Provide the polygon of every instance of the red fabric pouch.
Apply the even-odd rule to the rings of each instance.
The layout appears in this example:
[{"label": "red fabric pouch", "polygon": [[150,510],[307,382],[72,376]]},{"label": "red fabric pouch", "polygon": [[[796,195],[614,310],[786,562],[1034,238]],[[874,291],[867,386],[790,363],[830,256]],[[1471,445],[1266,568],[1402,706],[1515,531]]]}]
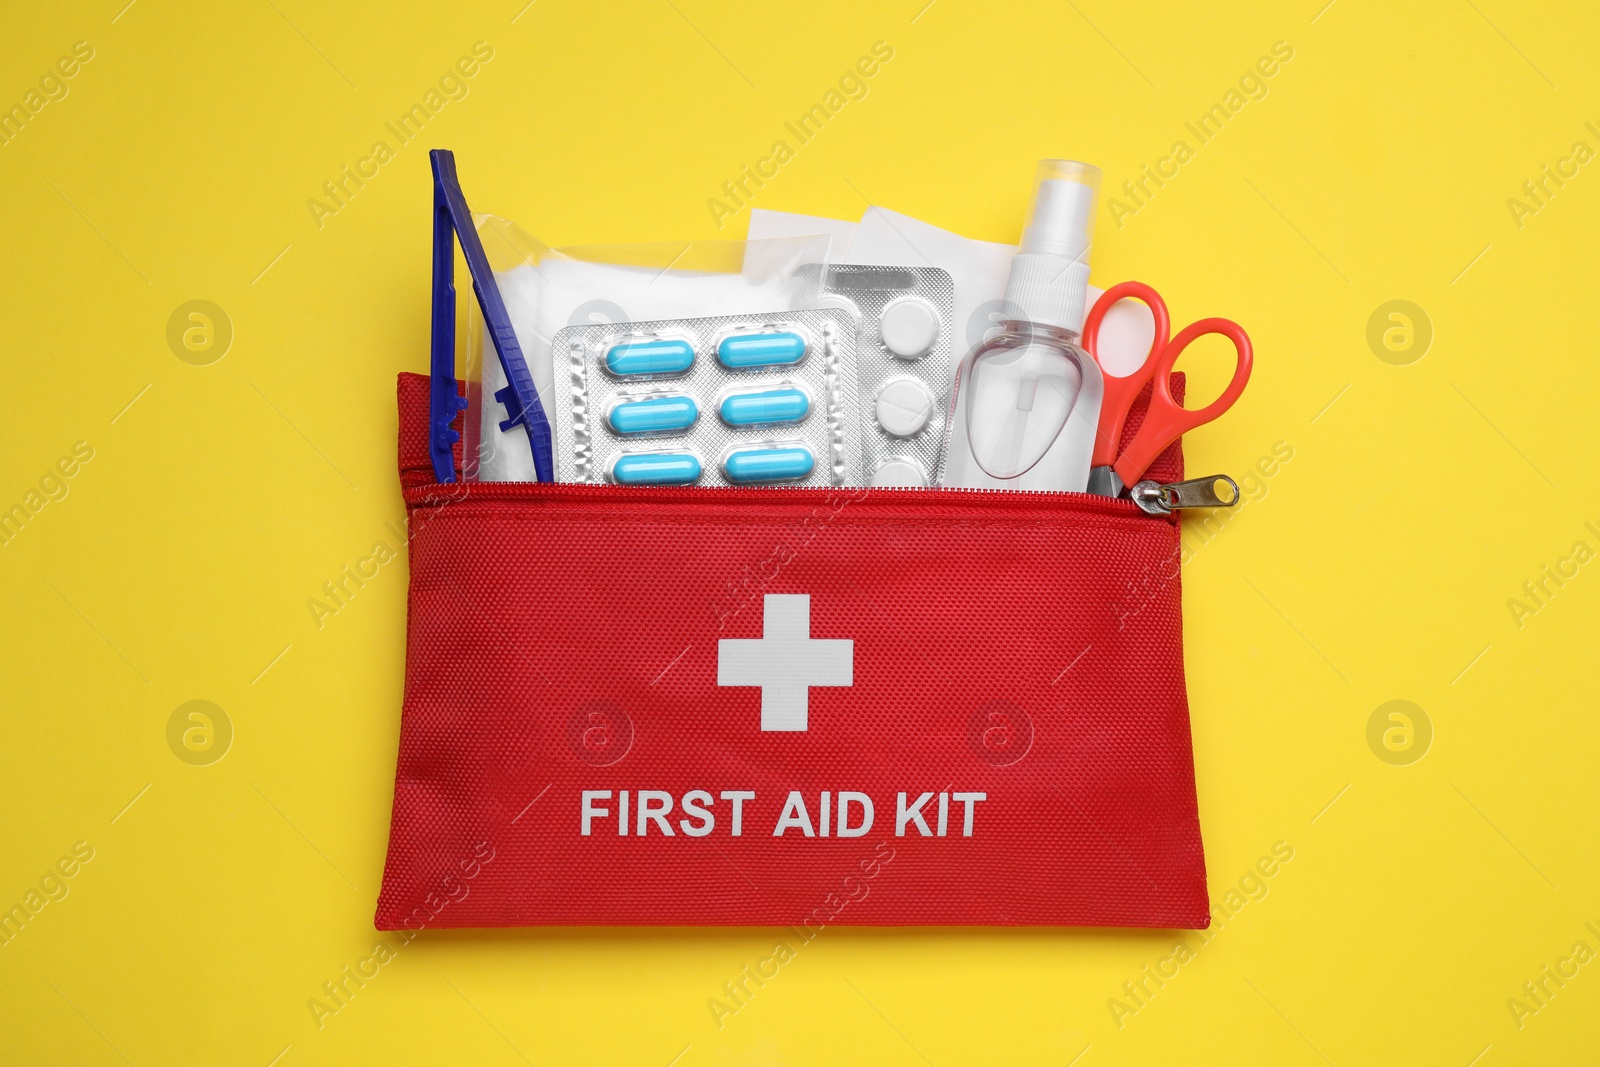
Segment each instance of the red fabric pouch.
[{"label": "red fabric pouch", "polygon": [[[1198,928],[1209,924],[1183,663],[1178,524],[1123,501],[1085,495],[938,490],[653,488],[531,483],[436,484],[428,456],[428,379],[400,375],[400,472],[410,524],[410,580],[405,691],[390,842],[376,918],[379,929],[582,924],[1096,925]],[[1176,444],[1152,466],[1150,478],[1180,480],[1182,457]]]}]

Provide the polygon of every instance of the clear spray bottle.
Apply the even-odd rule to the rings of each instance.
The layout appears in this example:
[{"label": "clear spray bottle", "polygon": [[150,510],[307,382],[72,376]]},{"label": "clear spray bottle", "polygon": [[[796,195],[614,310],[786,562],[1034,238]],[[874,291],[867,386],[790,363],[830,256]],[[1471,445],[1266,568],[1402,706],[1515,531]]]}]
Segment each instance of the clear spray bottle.
[{"label": "clear spray bottle", "polygon": [[1039,165],[1033,202],[1005,292],[1006,315],[998,334],[980,343],[958,366],[954,378],[942,484],[947,486],[1052,491],[1083,491],[1087,485],[1102,396],[1102,380],[1098,365],[1078,344],[1087,291],[1091,231],[1100,178],[1099,169],[1073,160],[1043,160]]}]

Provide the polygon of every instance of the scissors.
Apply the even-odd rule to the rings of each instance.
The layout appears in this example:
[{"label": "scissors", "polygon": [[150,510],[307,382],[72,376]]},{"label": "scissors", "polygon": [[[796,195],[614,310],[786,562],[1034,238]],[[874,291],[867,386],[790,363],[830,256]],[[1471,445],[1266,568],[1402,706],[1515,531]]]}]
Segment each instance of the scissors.
[{"label": "scissors", "polygon": [[[1198,320],[1169,340],[1170,318],[1166,303],[1154,289],[1142,282],[1128,281],[1107,288],[1086,316],[1081,345],[1101,366],[1104,390],[1087,491],[1104,496],[1117,496],[1136,483],[1156,458],[1185,432],[1212,421],[1231,408],[1247,384],[1253,364],[1253,348],[1244,328],[1229,319],[1212,317]],[[1219,397],[1206,407],[1191,411],[1181,406],[1171,396],[1170,377],[1176,360],[1193,341],[1210,333],[1225,337],[1233,343],[1237,356],[1233,378]],[[1149,306],[1155,322],[1155,336],[1141,366],[1128,376],[1113,376],[1106,372],[1096,350],[1101,323],[1112,306],[1124,298],[1134,298]],[[1126,448],[1118,453],[1128,411],[1147,383],[1153,382],[1151,398],[1142,423]]]}]

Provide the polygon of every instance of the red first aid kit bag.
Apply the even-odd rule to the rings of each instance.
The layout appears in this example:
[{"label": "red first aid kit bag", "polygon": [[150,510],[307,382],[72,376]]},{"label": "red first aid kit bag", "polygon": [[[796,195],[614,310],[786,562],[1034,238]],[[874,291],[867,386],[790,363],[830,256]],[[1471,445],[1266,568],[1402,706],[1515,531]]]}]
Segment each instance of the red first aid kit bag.
[{"label": "red first aid kit bag", "polygon": [[[405,689],[390,843],[376,919],[379,929],[564,924],[1067,924],[1195,928],[1209,923],[1183,666],[1177,523],[1120,500],[1073,494],[949,490],[661,488],[529,483],[435,483],[428,457],[426,377],[400,376],[400,474],[410,523],[410,578]],[[1175,448],[1150,473],[1164,482],[1182,477]]]},{"label": "red first aid kit bag", "polygon": [[[1184,674],[1178,523],[1127,501],[1084,494],[937,489],[636,487],[590,484],[462,482],[459,444],[436,432],[457,413],[448,227],[470,227],[464,199],[445,205],[436,185],[434,377],[399,376],[399,473],[409,520],[410,577],[404,695],[390,839],[375,923],[380,929],[580,924],[908,925],[1087,925],[1200,928],[1210,924]],[[1183,461],[1176,443],[1149,468],[1149,479],[1180,481]],[[1149,388],[1122,430],[1125,444],[1141,424]],[[476,278],[490,273],[471,247],[461,238]]]}]

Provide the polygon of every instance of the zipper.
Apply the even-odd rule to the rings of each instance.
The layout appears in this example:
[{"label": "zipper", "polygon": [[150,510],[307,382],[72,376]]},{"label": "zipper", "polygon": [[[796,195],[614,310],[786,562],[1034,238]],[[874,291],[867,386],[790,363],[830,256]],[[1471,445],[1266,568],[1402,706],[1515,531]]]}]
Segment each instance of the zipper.
[{"label": "zipper", "polygon": [[[497,482],[421,483],[403,491],[407,504],[434,505],[475,500],[519,501],[603,505],[631,502],[642,504],[692,505],[698,508],[720,509],[762,506],[781,508],[827,500],[870,501],[883,508],[920,510],[929,505],[981,512],[1016,510],[1031,512],[1057,510],[1064,508],[1118,517],[1169,516],[1180,509],[1235,506],[1240,498],[1237,485],[1225,474],[1164,485],[1148,480],[1135,484],[1128,497],[1111,497],[1093,493],[935,487],[912,489],[888,489],[863,486],[787,487],[623,486],[583,483]],[[1232,499],[1221,498],[1214,487],[1224,481],[1231,489]]]},{"label": "zipper", "polygon": [[[1181,509],[1226,507],[1231,508],[1237,506],[1241,495],[1237,483],[1228,475],[1219,474],[1175,483],[1161,484],[1148,480],[1137,483],[1129,490],[1132,501],[1145,512],[1155,515],[1165,515]],[[1216,486],[1224,482],[1229,488],[1230,496],[1225,498],[1218,494]]]}]

